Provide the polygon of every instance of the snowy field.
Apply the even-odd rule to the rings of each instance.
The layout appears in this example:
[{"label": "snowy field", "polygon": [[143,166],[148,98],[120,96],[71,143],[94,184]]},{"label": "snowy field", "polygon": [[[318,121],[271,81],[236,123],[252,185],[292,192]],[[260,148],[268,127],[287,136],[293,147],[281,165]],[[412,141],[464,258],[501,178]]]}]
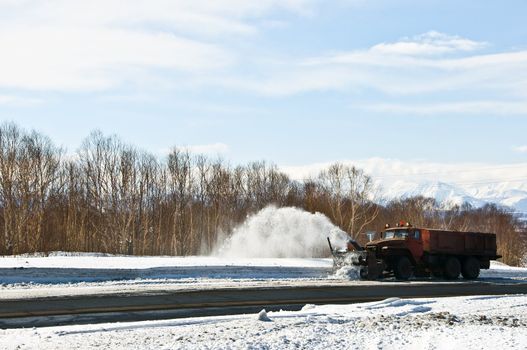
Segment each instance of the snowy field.
[{"label": "snowy field", "polygon": [[0,284],[20,284],[24,283],[41,284],[117,281],[132,281],[136,282],[158,280],[162,282],[191,282],[197,280],[262,279],[299,279],[320,278],[326,276],[332,265],[331,259],[243,259],[204,257],[143,257],[121,256],[93,256],[89,254],[82,254],[74,256],[68,256],[58,253],[48,257],[0,257]]},{"label": "snowy field", "polygon": [[378,302],[348,305],[329,305],[319,306],[307,305],[299,312],[274,312],[244,315],[180,319],[176,320],[72,326],[10,330],[0,330],[0,349],[88,349],[97,348],[122,349],[436,349],[527,349],[527,295],[515,296],[479,296],[405,300],[394,298]]},{"label": "snowy field", "polygon": [[[77,253],[73,254],[57,252],[45,257],[33,256],[10,256],[0,257],[0,289],[19,288],[25,287],[30,288],[48,287],[52,286],[61,287],[114,285],[167,284],[191,285],[195,283],[212,284],[220,284],[228,282],[293,281],[301,282],[331,280],[354,280],[357,274],[340,272],[334,273],[331,259],[297,258],[261,258],[257,259],[206,257],[146,257],[124,256],[107,256],[99,254]],[[527,280],[527,268],[515,268],[493,261],[490,270],[482,270],[480,279],[503,279],[523,281]]]},{"label": "snowy field", "polygon": [[[67,253],[57,252],[46,256],[8,256],[0,257],[0,290],[19,288],[94,286],[176,284],[189,286],[197,283],[208,284],[222,284],[230,282],[245,283],[263,281],[283,281],[302,282],[332,280],[354,280],[357,274],[340,272],[334,273],[331,259],[297,258],[260,258],[256,259],[207,257],[155,257],[111,256],[87,253]],[[523,281],[527,280],[527,268],[515,268],[493,261],[490,269],[481,271],[481,279],[502,279]]]}]

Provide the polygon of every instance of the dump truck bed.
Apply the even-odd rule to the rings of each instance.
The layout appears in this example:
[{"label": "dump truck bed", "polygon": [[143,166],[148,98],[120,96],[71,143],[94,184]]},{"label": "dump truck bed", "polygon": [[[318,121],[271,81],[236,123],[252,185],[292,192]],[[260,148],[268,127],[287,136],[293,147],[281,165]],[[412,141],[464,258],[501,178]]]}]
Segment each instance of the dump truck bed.
[{"label": "dump truck bed", "polygon": [[469,232],[448,231],[438,230],[423,230],[423,249],[431,254],[473,255],[493,257],[497,256],[496,235],[491,233]]}]

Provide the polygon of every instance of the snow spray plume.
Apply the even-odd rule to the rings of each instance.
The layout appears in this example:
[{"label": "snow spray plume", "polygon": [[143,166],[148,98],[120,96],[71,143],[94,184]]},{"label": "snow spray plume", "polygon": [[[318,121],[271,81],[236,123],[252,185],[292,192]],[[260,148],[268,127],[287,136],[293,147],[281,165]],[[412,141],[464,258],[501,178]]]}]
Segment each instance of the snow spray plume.
[{"label": "snow spray plume", "polygon": [[332,224],[328,218],[322,214],[318,213],[313,214],[293,207],[277,208],[273,206],[269,206],[247,219],[243,224],[235,229],[230,237],[226,240],[222,246],[215,250],[215,255],[227,257],[250,258],[294,258],[327,257],[329,253],[326,237],[330,238],[333,244],[337,247],[345,246],[348,238],[347,234],[336,226]]}]

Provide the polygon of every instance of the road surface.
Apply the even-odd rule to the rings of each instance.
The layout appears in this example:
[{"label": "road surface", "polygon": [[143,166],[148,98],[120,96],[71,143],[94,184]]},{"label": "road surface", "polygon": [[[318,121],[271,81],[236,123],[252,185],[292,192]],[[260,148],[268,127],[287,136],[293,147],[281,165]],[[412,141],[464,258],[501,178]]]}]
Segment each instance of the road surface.
[{"label": "road surface", "polygon": [[14,298],[8,294],[0,297],[0,328],[36,327],[57,325],[178,318],[228,314],[257,312],[264,308],[268,310],[297,310],[306,304],[320,304],[353,303],[380,300],[392,297],[407,298],[477,295],[527,294],[527,281],[514,281],[504,280],[467,282],[462,280],[453,282],[438,281],[384,282],[349,281],[345,282],[323,282],[308,284],[291,284],[245,286],[241,285],[221,288],[185,289],[175,289],[165,285],[161,288],[150,288],[146,286],[140,290],[129,291],[118,289],[99,294],[96,289],[78,294],[67,295],[32,295]]}]

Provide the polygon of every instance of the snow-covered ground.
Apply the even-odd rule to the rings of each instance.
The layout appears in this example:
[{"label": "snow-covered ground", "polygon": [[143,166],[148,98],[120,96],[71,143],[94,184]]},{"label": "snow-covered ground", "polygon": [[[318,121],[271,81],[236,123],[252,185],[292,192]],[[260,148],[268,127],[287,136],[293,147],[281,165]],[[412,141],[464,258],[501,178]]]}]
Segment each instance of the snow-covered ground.
[{"label": "snow-covered ground", "polygon": [[317,279],[326,278],[331,273],[332,259],[272,259],[268,258],[254,259],[202,257],[144,257],[122,256],[101,256],[89,254],[79,254],[71,256],[60,254],[55,254],[48,257],[0,257],[0,288],[12,285],[27,285],[78,284],[100,284],[106,282],[114,284],[120,282],[125,284],[150,283],[172,283],[187,284],[199,281],[219,282],[229,280],[286,280]]},{"label": "snow-covered ground", "polygon": [[487,270],[481,270],[480,275],[480,279],[506,279],[527,280],[527,268],[523,267],[512,267],[496,261],[491,261],[491,268]]},{"label": "snow-covered ground", "polygon": [[319,306],[307,305],[299,312],[274,312],[244,315],[179,319],[175,320],[109,324],[68,326],[10,330],[0,330],[0,349],[84,349],[97,348],[122,349],[436,349],[527,349],[527,295],[505,296],[479,296],[405,300],[394,298],[378,302],[348,305],[329,305]]},{"label": "snow-covered ground", "polygon": [[[138,293],[146,291],[166,291],[199,290],[220,288],[302,286],[356,284],[370,284],[375,282],[357,280],[357,271],[332,271],[332,259],[252,259],[204,257],[154,257],[108,256],[98,254],[74,253],[55,253],[48,256],[22,256],[0,257],[0,299],[37,298],[41,297],[122,293]],[[497,280],[513,283],[527,281],[527,268],[515,268],[494,261],[490,270],[482,270],[480,280],[488,281]],[[426,283],[428,279],[421,279],[419,283]]]},{"label": "snow-covered ground", "polygon": [[[69,288],[92,286],[126,286],[146,284],[150,285],[161,284],[177,284],[187,286],[199,283],[205,285],[224,284],[228,282],[245,283],[265,282],[269,281],[282,282],[286,281],[301,282],[339,280],[348,280],[356,278],[357,274],[348,274],[341,271],[334,273],[331,259],[269,258],[252,259],[207,257],[198,256],[192,257],[156,257],[110,256],[87,253],[55,253],[48,256],[18,256],[0,257],[0,290],[26,288],[34,289],[41,287],[58,289],[65,286]],[[493,261],[490,269],[481,271],[481,279],[502,279],[527,281],[527,268],[515,268]]]},{"label": "snow-covered ground", "polygon": [[[480,296],[426,299],[389,299],[381,302],[347,305],[306,306],[298,312],[284,311],[245,315],[180,319],[173,320],[8,330],[0,330],[0,349],[67,349],[100,348],[123,349],[137,348],[160,349],[230,349],[291,349],[352,348],[413,349],[492,348],[523,349],[527,347],[527,295],[511,296]],[[290,284],[373,283],[362,281],[349,281],[346,274],[332,274],[332,259],[231,259],[207,257],[138,257],[56,253],[46,257],[32,256],[0,257],[0,298],[28,298],[41,296],[103,293],[150,288],[208,288]],[[491,270],[483,270],[481,276],[483,280],[505,279],[513,283],[527,280],[527,269],[511,267],[493,262]]]},{"label": "snow-covered ground", "polygon": [[285,259],[267,258],[226,258],[203,256],[189,256],[185,257],[163,256],[122,256],[86,253],[78,253],[57,252],[44,256],[25,255],[13,256],[0,256],[0,268],[43,268],[94,269],[144,269],[160,267],[231,266],[255,266],[266,267],[273,266],[296,267],[326,267],[331,263],[332,259],[283,258]]}]

